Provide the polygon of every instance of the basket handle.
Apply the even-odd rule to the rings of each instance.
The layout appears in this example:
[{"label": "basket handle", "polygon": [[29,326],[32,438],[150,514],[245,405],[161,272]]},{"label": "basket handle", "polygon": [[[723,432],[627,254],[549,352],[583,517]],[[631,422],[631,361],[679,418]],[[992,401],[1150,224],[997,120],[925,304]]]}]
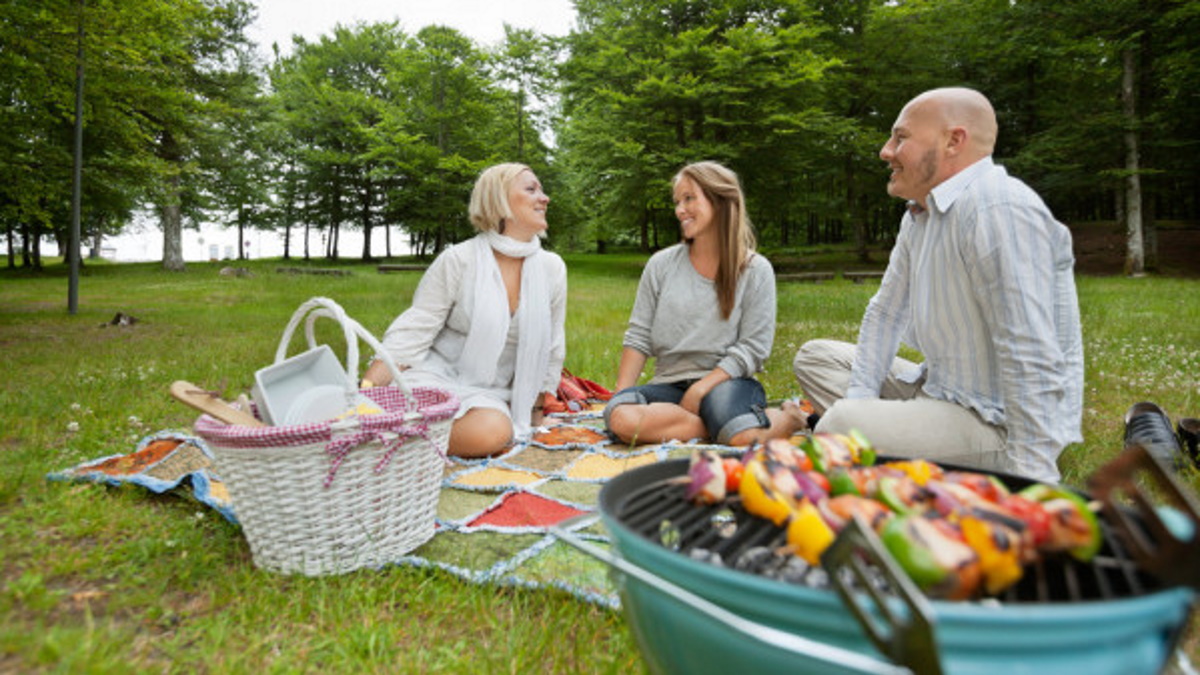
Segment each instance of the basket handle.
[{"label": "basket handle", "polygon": [[334,320],[342,327],[347,349],[346,365],[347,381],[347,393],[352,394],[357,392],[359,353],[358,339],[364,341],[384,363],[392,375],[393,383],[399,388],[406,398],[412,398],[412,392],[408,385],[404,382],[400,371],[386,353],[381,343],[357,321],[348,316],[342,307],[333,300],[323,297],[314,297],[303,303],[294,313],[285,329],[275,356],[275,363],[286,360],[288,348],[301,321],[305,321],[304,331],[307,344],[310,349],[317,347],[314,327],[315,321],[322,317]]}]

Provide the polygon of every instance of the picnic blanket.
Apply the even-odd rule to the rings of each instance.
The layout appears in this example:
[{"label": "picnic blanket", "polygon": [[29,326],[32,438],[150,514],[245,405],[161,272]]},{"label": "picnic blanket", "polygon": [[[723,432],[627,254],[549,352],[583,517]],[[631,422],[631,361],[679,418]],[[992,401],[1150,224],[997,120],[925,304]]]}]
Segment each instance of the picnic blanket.
[{"label": "picnic blanket", "polygon": [[[677,442],[633,447],[612,443],[603,430],[599,404],[582,412],[554,415],[526,441],[497,457],[475,460],[449,459],[444,473],[437,515],[437,532],[431,540],[393,563],[437,567],[472,582],[535,588],[557,587],[592,603],[614,608],[620,603],[607,566],[557,539],[548,528],[575,516],[596,511],[600,488],[612,477],[628,469],[691,454],[697,445]],[[114,485],[136,485],[154,492],[178,494],[210,507],[232,522],[237,523],[237,507],[221,480],[207,444],[188,430],[165,430],[143,438],[132,452],[99,458],[46,476],[55,481],[91,481]],[[609,540],[599,523],[576,530],[581,537],[607,549]]]}]

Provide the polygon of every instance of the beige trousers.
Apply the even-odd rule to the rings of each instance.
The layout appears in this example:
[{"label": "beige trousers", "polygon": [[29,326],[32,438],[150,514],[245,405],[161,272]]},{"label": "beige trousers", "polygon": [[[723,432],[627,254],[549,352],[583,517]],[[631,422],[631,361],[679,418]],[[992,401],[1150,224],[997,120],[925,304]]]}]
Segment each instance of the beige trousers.
[{"label": "beige trousers", "polygon": [[801,386],[821,418],[814,431],[819,432],[846,433],[855,428],[873,443],[880,454],[895,457],[921,458],[936,462],[1012,474],[1016,470],[1005,454],[1007,435],[1004,428],[987,423],[974,411],[957,404],[932,398],[921,390],[922,381],[908,383],[898,379],[898,374],[911,370],[915,363],[897,357],[882,385],[879,399],[844,399],[857,346],[833,340],[813,340],[803,345],[795,356],[793,370]]}]

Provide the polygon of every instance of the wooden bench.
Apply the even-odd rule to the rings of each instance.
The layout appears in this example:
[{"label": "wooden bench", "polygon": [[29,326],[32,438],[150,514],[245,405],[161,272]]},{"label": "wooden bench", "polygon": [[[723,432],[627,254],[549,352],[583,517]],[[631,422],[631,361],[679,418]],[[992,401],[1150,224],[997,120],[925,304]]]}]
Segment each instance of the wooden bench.
[{"label": "wooden bench", "polygon": [[381,273],[411,271],[424,271],[428,268],[426,264],[381,264],[377,266],[377,271]]},{"label": "wooden bench", "polygon": [[351,271],[342,269],[322,268],[278,267],[275,271],[281,274],[285,274],[298,275],[296,274],[311,275],[348,276],[352,274]]},{"label": "wooden bench", "polygon": [[806,272],[804,273],[791,273],[777,274],[776,279],[780,282],[793,281],[818,283],[822,281],[831,280],[836,276],[833,272]]},{"label": "wooden bench", "polygon": [[868,279],[882,279],[883,275],[883,271],[847,271],[842,274],[843,278],[850,280],[857,284],[861,284]]}]

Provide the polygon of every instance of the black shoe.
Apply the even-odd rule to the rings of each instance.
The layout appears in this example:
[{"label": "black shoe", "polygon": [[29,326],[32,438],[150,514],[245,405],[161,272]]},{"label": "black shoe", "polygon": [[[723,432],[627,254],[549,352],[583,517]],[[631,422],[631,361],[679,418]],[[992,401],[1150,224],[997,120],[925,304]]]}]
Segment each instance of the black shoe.
[{"label": "black shoe", "polygon": [[1147,452],[1165,467],[1181,468],[1184,462],[1179,441],[1173,429],[1169,418],[1162,408],[1152,402],[1139,402],[1130,407],[1126,414],[1125,445],[1141,444]]},{"label": "black shoe", "polygon": [[1200,468],[1200,449],[1198,449],[1198,441],[1200,441],[1200,419],[1196,418],[1183,418],[1179,420],[1177,429],[1179,438],[1185,448],[1187,455],[1191,460],[1194,465]]}]

